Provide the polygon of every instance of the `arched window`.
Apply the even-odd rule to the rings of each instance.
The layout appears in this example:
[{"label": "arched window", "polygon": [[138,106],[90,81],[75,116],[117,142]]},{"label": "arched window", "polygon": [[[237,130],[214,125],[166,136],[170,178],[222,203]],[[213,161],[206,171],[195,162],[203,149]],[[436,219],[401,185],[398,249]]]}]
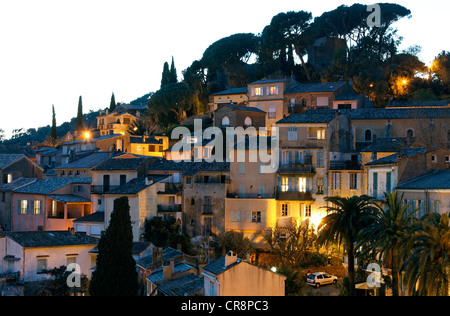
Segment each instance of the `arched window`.
[{"label": "arched window", "polygon": [[369,129],[368,128],[365,132],[365,141],[367,142],[371,142],[372,140],[372,131]]},{"label": "arched window", "polygon": [[230,126],[230,120],[228,116],[224,116],[222,119],[222,124],[220,125],[225,126]]},{"label": "arched window", "polygon": [[412,138],[414,137],[414,130],[412,129],[408,129],[407,132],[406,137],[411,139]]},{"label": "arched window", "polygon": [[252,126],[252,119],[250,117],[246,117],[244,123],[245,126]]}]

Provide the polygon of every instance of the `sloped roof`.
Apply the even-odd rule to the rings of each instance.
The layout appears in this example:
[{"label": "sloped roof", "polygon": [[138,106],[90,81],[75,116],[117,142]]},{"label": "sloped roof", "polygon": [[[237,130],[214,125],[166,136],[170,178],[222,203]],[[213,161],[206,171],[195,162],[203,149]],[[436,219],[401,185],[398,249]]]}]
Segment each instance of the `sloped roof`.
[{"label": "sloped roof", "polygon": [[445,107],[450,106],[450,100],[421,100],[419,101],[393,101],[386,106],[388,108],[405,108],[412,107],[410,108],[430,107]]},{"label": "sloped roof", "polygon": [[[418,155],[423,154],[427,152],[427,150],[424,146],[419,148],[411,148],[404,150],[401,151],[395,154],[384,157],[371,162],[366,164],[367,166],[378,165],[392,164],[396,163],[401,159],[409,158]],[[431,150],[433,150],[438,148],[440,147],[432,147]]]},{"label": "sloped roof", "polygon": [[[163,262],[179,257],[183,255],[183,252],[177,250],[170,247],[167,248],[162,251],[162,260]],[[141,266],[146,269],[148,269],[154,265],[153,262],[153,254],[149,254],[149,255],[137,261],[137,264]]]},{"label": "sloped roof", "polygon": [[4,192],[9,191],[13,191],[21,187],[29,184],[38,180],[39,179],[33,178],[21,178],[14,180],[7,184],[0,186],[0,191]]},{"label": "sloped roof", "polygon": [[309,93],[320,93],[333,92],[345,85],[348,83],[344,81],[340,81],[342,82],[335,82],[319,83],[297,84],[292,86],[285,91],[285,94]]},{"label": "sloped roof", "polygon": [[75,161],[55,168],[55,170],[74,169],[91,169],[108,159],[110,158],[110,154],[106,152],[97,152],[89,155],[85,157],[79,159]]},{"label": "sloped roof", "polygon": [[425,174],[415,178],[404,183],[399,184],[397,187],[398,190],[434,190],[443,189],[450,190],[450,170],[440,170],[438,171],[434,171],[430,173]]},{"label": "sloped roof", "polygon": [[15,241],[23,247],[28,248],[55,247],[69,246],[90,245],[97,245],[99,240],[98,238],[93,237],[89,236],[84,233],[77,232],[73,237],[70,231],[34,231],[32,232],[4,232],[3,234],[8,237]]},{"label": "sloped roof", "polygon": [[[161,268],[154,270],[147,278],[149,281],[155,284],[161,283],[163,280],[163,272],[164,268],[162,266]],[[192,266],[183,262],[175,262],[174,265],[174,275],[188,271],[195,268]]]},{"label": "sloped roof", "polygon": [[48,195],[49,198],[60,202],[65,204],[68,203],[89,203],[92,201],[89,199],[83,198],[83,197],[71,194],[56,194],[52,195]]},{"label": "sloped roof", "polygon": [[225,256],[223,256],[218,259],[210,263],[203,267],[203,271],[206,271],[211,273],[214,275],[218,275],[242,262],[242,259],[238,258],[236,262],[227,266],[225,266]]},{"label": "sloped roof", "polygon": [[200,172],[230,172],[230,162],[208,162],[204,160],[200,162],[190,161],[181,161],[179,162],[171,160],[163,159],[151,165],[148,168],[149,171],[176,171],[183,172],[184,175],[194,175]]},{"label": "sloped roof", "polygon": [[122,170],[126,170],[130,171],[132,170],[136,170],[143,166],[146,160],[146,158],[112,158],[103,162],[91,170],[96,171],[107,171]]},{"label": "sloped roof", "polygon": [[157,289],[158,291],[163,293],[168,296],[189,296],[194,294],[199,291],[201,291],[204,287],[204,278],[192,273],[186,275],[160,283]]},{"label": "sloped roof", "polygon": [[409,146],[407,139],[408,138],[402,137],[388,137],[386,138],[377,138],[376,142],[371,144],[360,150],[360,152],[397,152],[402,151],[408,148]]},{"label": "sloped roof", "polygon": [[243,94],[245,94],[248,92],[248,88],[246,87],[242,88],[234,88],[218,92],[213,94],[214,96],[225,95]]},{"label": "sloped roof", "polygon": [[[152,185],[161,181],[169,177],[165,175],[159,176],[151,175],[153,176],[146,176],[133,179],[126,183],[126,185],[120,186],[109,191],[104,193],[105,194],[116,195],[120,194],[127,195],[132,195],[137,194],[148,187],[152,186]],[[145,180],[149,177],[152,181],[150,183]]]},{"label": "sloped roof", "polygon": [[104,223],[105,215],[105,214],[106,213],[97,211],[89,215],[75,219],[74,222],[95,222]]},{"label": "sloped roof", "polygon": [[51,177],[43,180],[37,180],[29,184],[14,190],[14,192],[18,193],[41,194],[49,194],[58,189],[70,184],[91,184],[93,178],[73,177]]},{"label": "sloped roof", "polygon": [[25,155],[21,154],[0,154],[0,169],[3,169],[22,158],[26,157]]},{"label": "sloped roof", "polygon": [[277,122],[277,124],[291,124],[314,123],[328,123],[333,120],[336,116],[337,110],[320,109],[318,110],[308,110],[301,114],[297,113],[296,114],[292,114],[284,118]]}]

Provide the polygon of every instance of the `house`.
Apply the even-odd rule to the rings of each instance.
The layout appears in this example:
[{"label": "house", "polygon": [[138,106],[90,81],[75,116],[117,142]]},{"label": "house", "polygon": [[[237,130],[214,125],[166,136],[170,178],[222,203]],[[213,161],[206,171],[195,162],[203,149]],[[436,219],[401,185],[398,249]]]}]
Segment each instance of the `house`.
[{"label": "house", "polygon": [[[229,178],[230,163],[226,162],[188,161],[184,161],[178,162],[164,159],[148,167],[150,175],[168,175],[169,179],[166,183],[166,187],[158,193],[158,198],[160,205],[160,211],[157,213],[161,216],[172,216],[176,218],[182,217],[182,231],[193,237],[200,235],[209,235],[212,233],[217,234],[224,231],[225,227],[224,223],[225,211],[225,200]],[[179,213],[173,213],[173,210],[179,210]]]},{"label": "house", "polygon": [[308,109],[349,109],[372,108],[373,104],[364,96],[359,95],[353,88],[351,84],[345,81],[338,82],[325,82],[321,83],[295,84],[291,85],[284,93],[285,103],[285,107],[288,108],[288,113],[301,113]]},{"label": "house", "polygon": [[166,136],[133,136],[129,135],[129,151],[127,147],[125,150],[129,153],[143,156],[162,157],[164,156],[164,151],[168,149],[169,145],[169,138]]},{"label": "house", "polygon": [[450,127],[447,125],[450,117],[450,108],[434,108],[374,108],[370,109],[364,108],[352,110],[341,110],[339,111],[351,119],[355,138],[356,148],[361,149],[369,145],[379,138],[407,138],[409,142],[414,142],[414,147],[439,146],[448,146],[450,143]]},{"label": "house", "polygon": [[196,267],[181,261],[176,262],[172,259],[160,268],[155,270],[146,278],[147,284],[147,296],[189,296],[203,294],[203,288],[204,284],[203,277],[198,275],[198,267]]},{"label": "house", "polygon": [[224,256],[215,261],[204,266],[202,274],[204,278],[204,295],[207,296],[285,296],[285,276],[271,271],[238,258],[236,254],[231,251]]},{"label": "house", "polygon": [[221,104],[232,104],[244,106],[248,103],[248,96],[247,94],[248,90],[247,86],[242,88],[234,88],[222,91],[212,94],[212,102],[209,103],[211,116],[214,112]]},{"label": "house", "polygon": [[147,105],[120,104],[116,106],[115,110],[111,112],[107,109],[105,111],[101,111],[99,116],[97,118],[97,128],[100,132],[100,136],[119,134],[119,135],[127,133],[128,130],[132,123],[139,119],[143,113],[147,110]]},{"label": "house", "polygon": [[100,237],[102,232],[105,231],[105,217],[104,212],[99,211],[88,215],[84,216],[78,218],[73,221],[73,227],[75,230],[75,232],[85,233],[89,236]]},{"label": "house", "polygon": [[272,155],[271,141],[271,137],[261,137],[247,136],[244,140],[237,141],[231,154],[233,158],[230,161],[230,181],[227,187],[227,194],[225,202],[225,231],[237,231],[241,232],[256,244],[262,243],[262,234],[267,227],[276,227],[276,174],[273,172],[266,172],[263,168],[266,164],[261,161],[260,151],[265,151],[268,155]]},{"label": "house", "polygon": [[449,150],[441,147],[433,147],[429,148],[423,147],[418,148],[410,148],[389,156],[367,163],[364,167],[368,182],[367,189],[367,195],[371,196],[380,201],[384,201],[384,193],[388,193],[394,191],[400,185],[418,177],[433,171],[442,170],[447,170],[449,166],[450,154]]},{"label": "house", "polygon": [[438,170],[427,173],[405,182],[398,185],[396,189],[403,200],[403,205],[409,205],[410,207],[409,211],[421,208],[416,215],[420,218],[422,215],[435,212],[442,214],[450,212],[450,161],[448,161],[449,167],[445,170]]},{"label": "house", "polygon": [[35,150],[35,160],[37,165],[38,165],[45,170],[50,169],[52,169],[62,164],[62,153],[59,149],[52,147],[42,147]]},{"label": "house", "polygon": [[0,273],[6,272],[15,273],[19,273],[20,279],[24,282],[28,282],[45,280],[48,276],[41,272],[45,269],[50,269],[71,264],[77,264],[81,274],[91,277],[91,270],[95,265],[97,257],[89,252],[98,245],[99,238],[91,237],[83,233],[76,233],[72,231],[34,231],[32,232],[0,232]]},{"label": "house", "polygon": [[227,104],[220,104],[214,112],[214,126],[223,128],[230,127],[242,127],[245,129],[249,127],[253,127],[259,130],[266,127],[266,113],[258,108],[254,107],[234,105],[234,104],[229,103]]},{"label": "house", "polygon": [[23,154],[0,154],[0,185],[10,183],[15,180],[23,177],[26,178],[35,178],[42,179],[44,171],[42,167],[41,167]]},{"label": "house", "polygon": [[[301,114],[293,114],[277,122],[280,140],[280,164],[277,174],[277,188],[276,192],[278,224],[301,221],[308,219],[316,225],[327,214],[322,208],[327,205],[324,197],[336,195],[354,195],[359,193],[361,189],[361,170],[359,154],[354,151],[352,127],[351,122],[346,115],[334,110],[308,110]],[[344,185],[347,178],[347,186]]]},{"label": "house", "polygon": [[111,158],[112,153],[108,152],[93,152],[79,159],[69,163],[62,165],[58,167],[54,168],[57,177],[92,177],[91,170],[97,166],[101,163]]},{"label": "house", "polygon": [[281,78],[282,79],[275,79],[259,80],[248,84],[248,106],[257,108],[267,113],[266,120],[266,127],[268,132],[275,132],[272,128],[276,127],[276,122],[282,119],[286,115],[288,115],[288,108],[284,104],[284,92],[293,84],[293,80]]},{"label": "house", "polygon": [[0,191],[9,195],[10,203],[5,203],[1,212],[4,216],[3,228],[12,231],[40,231],[67,230],[73,227],[73,220],[91,214],[91,205],[90,192],[91,178],[57,178],[53,177],[42,180],[34,179],[20,179],[13,183],[0,187]]}]

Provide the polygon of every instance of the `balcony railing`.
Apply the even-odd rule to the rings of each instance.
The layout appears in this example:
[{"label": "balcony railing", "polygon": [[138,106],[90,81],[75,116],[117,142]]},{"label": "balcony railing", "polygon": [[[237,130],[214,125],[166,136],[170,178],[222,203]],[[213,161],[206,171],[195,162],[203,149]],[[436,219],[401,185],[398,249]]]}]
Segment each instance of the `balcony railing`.
[{"label": "balcony railing", "polygon": [[203,205],[202,211],[202,215],[206,216],[210,216],[213,215],[213,209],[212,205],[208,204],[207,205]]},{"label": "balcony railing", "polygon": [[120,188],[120,186],[116,185],[105,186],[101,185],[91,185],[91,194],[103,194],[116,189]]},{"label": "balcony railing", "polygon": [[314,200],[312,196],[312,192],[301,192],[293,191],[289,191],[287,192],[277,192],[276,198],[277,200],[286,201],[314,201]]},{"label": "balcony railing", "polygon": [[280,165],[277,172],[279,174],[308,174],[315,173],[315,170],[312,164],[283,164],[285,165]]},{"label": "balcony railing", "polygon": [[180,212],[182,211],[182,207],[181,204],[165,205],[160,205],[162,204],[158,205],[157,204],[157,208],[158,212],[163,213],[169,213]]},{"label": "balcony railing", "polygon": [[361,168],[361,164],[357,161],[347,160],[344,160],[340,161],[330,161],[330,170],[360,170]]}]

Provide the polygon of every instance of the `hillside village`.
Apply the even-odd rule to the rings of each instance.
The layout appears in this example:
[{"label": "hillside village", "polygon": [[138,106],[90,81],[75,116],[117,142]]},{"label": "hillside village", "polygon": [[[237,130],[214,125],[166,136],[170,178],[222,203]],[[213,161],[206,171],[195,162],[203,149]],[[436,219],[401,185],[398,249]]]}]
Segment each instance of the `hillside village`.
[{"label": "hillside village", "polygon": [[[400,50],[402,39],[394,25],[398,21],[412,16],[410,10],[398,4],[382,3],[372,6],[355,3],[350,6],[342,5],[313,18],[311,11],[292,11],[276,14],[260,33],[237,33],[213,42],[178,78],[174,60],[164,63],[160,89],[130,102],[116,102],[112,93],[110,106],[84,115],[80,95],[77,117],[57,127],[55,105],[52,105],[52,125],[36,129],[15,129],[10,140],[5,140],[5,126],[0,126],[0,296],[95,296],[204,297],[368,296],[449,296],[450,190],[450,52],[442,51],[429,66],[420,60],[420,45]],[[258,309],[257,303],[247,299],[234,308]],[[189,300],[180,310],[198,307]],[[259,308],[268,309],[267,302],[259,300]],[[378,15],[380,22],[370,23]]]},{"label": "hillside village", "polygon": [[[257,133],[245,135],[245,156],[260,149],[261,139],[279,139],[279,168],[273,173],[261,173],[261,167],[266,162],[208,161],[214,151],[210,141],[206,142],[201,134],[189,133],[181,139],[191,150],[183,153],[171,150],[177,141],[166,136],[132,136],[125,132],[143,109],[122,106],[111,112],[105,111],[99,116],[96,128],[60,143],[58,147],[34,147],[34,155],[0,154],[0,251],[2,280],[16,280],[21,285],[41,281],[49,276],[39,273],[45,269],[76,263],[88,279],[96,266],[97,246],[102,233],[108,227],[115,199],[125,196],[129,200],[136,267],[145,295],[253,295],[284,296],[286,276],[275,272],[251,256],[240,258],[230,248],[216,261],[209,246],[213,237],[231,231],[241,233],[256,246],[271,252],[264,232],[293,223],[299,227],[307,220],[316,227],[327,214],[328,196],[348,197],[367,195],[382,205],[386,203],[384,194],[397,191],[402,195],[402,203],[412,209],[420,208],[420,215],[436,212],[442,214],[449,212],[450,140],[450,102],[393,102],[385,108],[374,108],[366,97],[355,92],[348,81],[314,84],[300,84],[289,78],[259,80],[245,87],[215,93],[211,101],[209,115],[214,126],[219,128],[254,127]],[[175,220],[181,234],[186,235],[196,245],[195,252],[184,253],[180,245],[163,249],[145,239],[145,221],[156,217]],[[231,267],[237,271],[232,281],[225,276]],[[252,286],[253,280],[265,280],[259,287]],[[238,138],[228,145],[237,149]],[[249,141],[257,137],[256,147]]]}]

